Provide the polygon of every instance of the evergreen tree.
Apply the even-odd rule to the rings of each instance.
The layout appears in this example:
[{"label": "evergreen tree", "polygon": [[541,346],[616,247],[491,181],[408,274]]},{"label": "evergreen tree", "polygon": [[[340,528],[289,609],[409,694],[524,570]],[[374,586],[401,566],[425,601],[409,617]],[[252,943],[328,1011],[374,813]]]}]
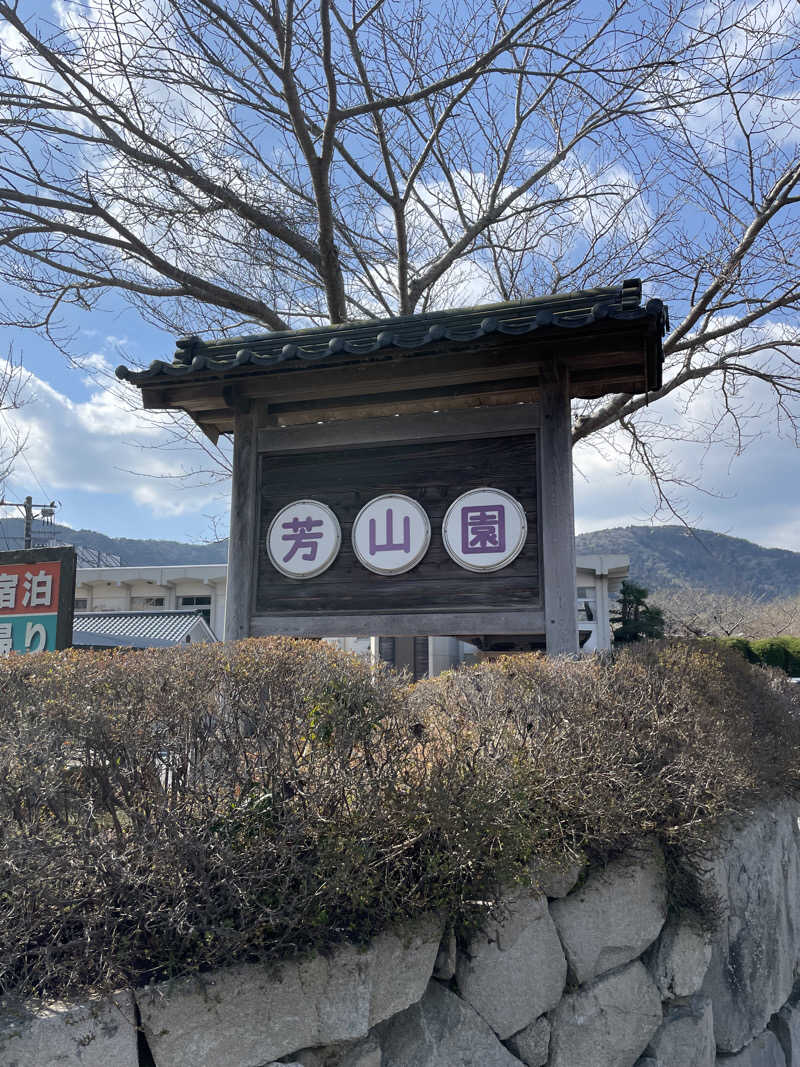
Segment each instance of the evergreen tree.
[{"label": "evergreen tree", "polygon": [[613,631],[614,642],[621,643],[638,641],[644,638],[659,638],[664,636],[664,621],[661,609],[648,605],[646,601],[649,590],[631,581],[625,580],[622,585],[617,607],[617,612],[611,615],[611,622],[619,624]]}]

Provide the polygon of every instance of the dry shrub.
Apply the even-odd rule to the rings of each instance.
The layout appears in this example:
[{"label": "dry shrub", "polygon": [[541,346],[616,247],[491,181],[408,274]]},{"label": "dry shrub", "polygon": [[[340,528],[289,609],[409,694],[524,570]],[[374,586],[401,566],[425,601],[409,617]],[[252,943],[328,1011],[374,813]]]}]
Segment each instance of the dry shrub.
[{"label": "dry shrub", "polygon": [[676,838],[688,846],[704,843],[712,821],[761,797],[795,791],[800,780],[800,709],[797,692],[776,673],[749,667],[735,653],[678,642],[652,642],[606,657],[578,660],[531,655],[508,658],[417,685],[411,702],[432,733],[451,739],[457,728],[498,765],[524,766],[524,785],[547,827],[548,847],[561,854],[574,850],[606,856],[620,851],[647,833],[658,832],[668,843]]},{"label": "dry shrub", "polygon": [[606,857],[655,831],[669,847],[702,848],[715,818],[797,785],[800,738],[795,690],[767,671],[751,668],[736,654],[667,643],[623,652],[615,658],[573,661],[528,655],[472,668],[407,688],[402,679],[321,643],[274,639],[121,654],[75,652],[16,657],[0,661],[0,992],[73,996],[250,959],[279,958],[349,940],[364,940],[391,923],[436,907],[473,921],[505,884],[526,878],[531,858]]}]

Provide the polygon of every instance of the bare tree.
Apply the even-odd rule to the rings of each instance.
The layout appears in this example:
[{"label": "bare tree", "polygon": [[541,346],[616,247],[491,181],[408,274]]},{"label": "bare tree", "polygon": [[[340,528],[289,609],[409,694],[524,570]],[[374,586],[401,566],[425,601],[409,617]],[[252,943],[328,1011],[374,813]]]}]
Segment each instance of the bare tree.
[{"label": "bare tree", "polygon": [[0,360],[0,499],[4,498],[5,485],[14,468],[15,462],[23,450],[27,440],[26,434],[21,430],[12,417],[12,412],[19,410],[24,403],[27,378],[20,359],[16,357],[12,348],[5,360]]},{"label": "bare tree", "polygon": [[[600,4],[569,0],[448,0],[427,5],[421,0],[237,0],[223,5],[214,0],[109,0],[61,6],[59,25],[48,27],[17,4],[0,0],[0,276],[22,293],[14,321],[54,332],[63,304],[89,308],[109,290],[124,294],[148,320],[176,332],[236,332],[413,312],[451,303],[504,299],[613,282],[636,273],[672,306],[663,389],[646,397],[615,396],[576,407],[575,441],[626,440],[631,463],[664,485],[672,437],[689,425],[700,440],[732,439],[738,449],[755,431],[752,383],[769,390],[776,424],[796,433],[800,328],[800,204],[798,16],[792,0],[605,0]],[[668,397],[687,409],[680,431],[662,415]]]},{"label": "bare tree", "polygon": [[715,593],[704,589],[684,588],[673,590],[663,590],[655,594],[654,598],[663,611],[669,635],[695,637],[741,637],[757,639],[800,633],[800,597],[771,598],[761,595]]}]

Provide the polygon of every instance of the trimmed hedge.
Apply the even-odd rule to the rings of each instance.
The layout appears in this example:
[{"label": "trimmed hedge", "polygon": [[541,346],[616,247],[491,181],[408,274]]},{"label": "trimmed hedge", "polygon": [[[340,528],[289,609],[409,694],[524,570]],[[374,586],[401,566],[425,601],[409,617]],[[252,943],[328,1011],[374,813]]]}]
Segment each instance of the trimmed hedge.
[{"label": "trimmed hedge", "polygon": [[777,668],[782,670],[792,677],[800,677],[800,637],[782,636],[772,638],[755,640],[740,638],[725,638],[717,639],[723,646],[735,649],[743,655],[749,662]]},{"label": "trimmed hedge", "polygon": [[248,960],[286,957],[348,940],[362,941],[395,921],[442,907],[464,922],[475,921],[504,884],[529,880],[531,859],[606,858],[653,832],[673,851],[702,848],[717,817],[798,785],[800,745],[798,694],[775,674],[754,670],[732,651],[665,643],[623,650],[612,658],[576,660],[524,656],[483,664],[409,687],[398,677],[319,642],[272,640],[117,654],[72,651],[3,659],[0,668],[0,992],[66,997]]}]

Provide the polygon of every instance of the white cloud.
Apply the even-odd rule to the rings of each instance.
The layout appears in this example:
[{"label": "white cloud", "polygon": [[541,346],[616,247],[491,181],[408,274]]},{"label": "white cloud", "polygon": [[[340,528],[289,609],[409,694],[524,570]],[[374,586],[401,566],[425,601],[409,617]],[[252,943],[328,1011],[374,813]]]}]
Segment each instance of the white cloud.
[{"label": "white cloud", "polygon": [[[687,47],[687,62],[661,75],[664,95],[683,102],[680,111],[667,110],[660,116],[664,129],[686,130],[690,138],[709,161],[731,160],[735,150],[753,149],[757,157],[767,155],[768,148],[779,147],[788,153],[800,138],[800,96],[796,87],[796,70],[784,59],[795,49],[799,28],[796,4],[792,0],[737,0],[696,7],[696,23],[685,23],[684,36]],[[738,177],[743,192],[748,186],[745,167]]]},{"label": "white cloud", "polygon": [[[651,430],[661,435],[661,448],[672,470],[684,483],[665,484],[667,495],[684,520],[695,526],[745,538],[766,546],[800,551],[800,503],[792,489],[797,480],[800,453],[791,433],[782,434],[775,417],[774,400],[766,384],[750,380],[742,382],[737,400],[744,417],[745,435],[741,447],[722,417],[723,404],[717,388],[709,387],[695,395],[687,412],[685,395],[676,395],[674,401],[660,401],[650,417],[661,422]],[[591,438],[574,450],[576,525],[578,533],[615,526],[677,523],[678,519],[666,509],[655,511],[655,499],[646,473],[630,474],[627,469],[626,440],[619,434],[598,446]],[[704,438],[703,426],[713,425],[715,441],[710,446]]]},{"label": "white cloud", "polygon": [[[177,438],[173,428],[139,410],[139,394],[129,386],[113,384],[111,379],[81,377],[89,396],[82,400],[71,399],[42,379],[31,374],[23,407],[5,415],[8,425],[28,436],[25,458],[39,482],[56,494],[74,490],[131,499],[155,517],[175,516],[219,509],[220,484],[203,484],[205,479],[191,474],[201,463],[208,467],[207,456],[198,460],[198,448]],[[102,374],[109,366],[104,356],[96,354],[85,361],[84,366]]]},{"label": "white cloud", "polygon": [[567,204],[573,226],[580,228],[588,240],[595,240],[598,236],[619,230],[631,237],[647,235],[655,220],[646,202],[642,185],[626,167],[617,162],[611,165],[582,160],[573,155],[568,163],[561,164],[550,172],[548,179],[556,191],[560,200]]}]

